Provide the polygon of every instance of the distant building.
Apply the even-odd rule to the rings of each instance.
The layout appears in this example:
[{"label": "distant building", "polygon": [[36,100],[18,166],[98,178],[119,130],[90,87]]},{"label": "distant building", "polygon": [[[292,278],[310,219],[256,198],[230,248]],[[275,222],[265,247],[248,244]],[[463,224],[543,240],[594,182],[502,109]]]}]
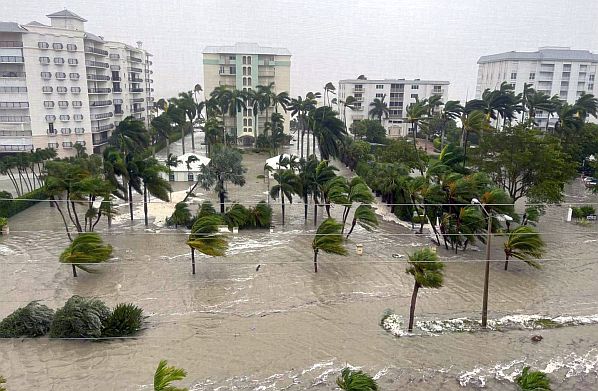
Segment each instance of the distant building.
[{"label": "distant building", "polygon": [[[202,166],[207,166],[212,159],[193,153],[187,153],[177,157],[177,165],[173,167],[169,167],[169,174],[163,173],[162,177],[170,181],[181,182],[194,182],[198,180],[198,176],[202,170]],[[189,160],[190,156],[194,158],[192,161]],[[188,160],[190,164],[187,164]]]},{"label": "distant building", "polygon": [[[598,55],[586,50],[572,50],[567,47],[543,47],[534,52],[518,52],[514,51],[480,57],[478,61],[479,66],[477,80],[476,97],[480,99],[484,90],[488,89],[492,90],[498,89],[504,81],[512,85],[517,93],[522,93],[525,83],[531,84],[534,89],[551,96],[556,95],[572,105],[582,93],[591,93],[595,95],[598,93],[595,82],[598,64]],[[539,110],[536,114],[536,120],[540,127],[544,127],[548,118],[548,114]],[[558,119],[552,117],[551,125]]]},{"label": "distant building", "polygon": [[68,10],[64,10],[47,15],[51,21],[50,27],[34,21],[24,25],[11,22],[0,22],[0,152],[15,152],[50,147],[56,149],[59,156],[74,156],[74,144],[84,145],[88,153],[101,152],[116,125],[124,118],[130,115],[149,123],[148,110],[153,106],[150,53],[141,48],[141,41],[136,48],[120,42],[105,41],[102,37],[84,31],[85,19]]},{"label": "distant building", "polygon": [[[233,46],[209,46],[204,49],[203,54],[204,82],[204,90],[207,96],[219,85],[246,91],[251,89],[255,90],[258,85],[266,86],[273,82],[275,93],[290,92],[290,76],[291,54],[286,48],[266,47],[260,46],[255,43],[237,43]],[[252,137],[262,134],[266,120],[266,112],[259,114],[258,119],[258,134],[254,133],[256,129],[252,109],[248,108],[234,118],[226,114],[224,123],[227,132],[234,134],[239,138],[244,138],[248,140]],[[289,125],[290,115],[282,110],[278,110],[285,118],[285,132],[289,132]],[[272,106],[268,111],[269,116],[275,111]]]},{"label": "distant building", "polygon": [[346,114],[346,124],[349,129],[354,121],[368,119],[370,107],[375,98],[384,99],[387,104],[389,111],[388,118],[382,118],[382,124],[387,130],[388,137],[406,137],[412,126],[406,120],[406,108],[417,99],[421,100],[436,95],[442,96],[443,102],[447,102],[449,81],[433,81],[416,79],[412,80],[398,79],[350,79],[339,81],[339,97],[342,102],[349,96],[353,96],[357,101],[354,109],[340,107],[342,120]]}]

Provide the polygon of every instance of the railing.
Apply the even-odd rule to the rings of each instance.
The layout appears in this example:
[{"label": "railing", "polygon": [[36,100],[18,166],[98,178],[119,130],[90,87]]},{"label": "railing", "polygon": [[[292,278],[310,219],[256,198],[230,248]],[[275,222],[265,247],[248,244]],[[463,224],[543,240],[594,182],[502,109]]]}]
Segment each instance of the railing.
[{"label": "railing", "polygon": [[134,67],[129,67],[128,69],[130,72],[141,73],[143,69]]},{"label": "railing", "polygon": [[143,82],[143,79],[139,78],[129,78],[128,80],[131,82],[139,83]]},{"label": "railing", "polygon": [[22,72],[4,71],[0,71],[0,78],[25,78],[26,76],[26,72]]},{"label": "railing", "polygon": [[23,43],[18,41],[0,41],[0,48],[14,48],[23,47]]},{"label": "railing", "polygon": [[99,107],[108,106],[112,104],[112,101],[110,100],[105,100],[103,101],[91,101],[90,104],[91,107]]},{"label": "railing", "polygon": [[30,123],[31,121],[30,116],[0,116],[0,123]]},{"label": "railing", "polygon": [[108,143],[108,137],[103,137],[99,139],[93,139],[93,145],[96,146],[102,145]]},{"label": "railing", "polygon": [[135,98],[130,100],[134,103],[139,103],[144,101],[144,98]]},{"label": "railing", "polygon": [[12,152],[17,151],[29,151],[33,150],[33,145],[29,144],[27,145],[0,145],[0,151]]},{"label": "railing", "polygon": [[115,110],[114,113],[115,115],[119,115],[119,116],[124,114],[124,111],[120,110]]},{"label": "railing", "polygon": [[24,57],[20,56],[0,56],[0,63],[23,63],[24,61]]},{"label": "railing", "polygon": [[111,89],[109,88],[88,88],[88,93],[93,94],[107,94],[111,92]]},{"label": "railing", "polygon": [[137,108],[133,108],[133,110],[131,110],[135,113],[141,112],[145,111],[145,108],[141,107]]},{"label": "railing", "polygon": [[110,77],[108,76],[100,75],[88,74],[87,77],[88,80],[105,81],[109,81],[110,79]]},{"label": "railing", "polygon": [[27,87],[7,86],[0,86],[0,93],[14,93],[12,94],[21,93],[26,93],[27,91]]},{"label": "railing", "polygon": [[108,56],[108,51],[94,48],[95,47],[85,47],[85,52],[88,53],[98,54],[101,55]]},{"label": "railing", "polygon": [[136,62],[140,63],[143,62],[142,59],[135,57],[130,56],[129,58],[128,56],[128,60],[132,62]]},{"label": "railing", "polygon": [[86,61],[85,62],[86,66],[90,67],[103,68],[109,68],[109,64],[107,63],[95,61],[88,60]]},{"label": "railing", "polygon": [[116,93],[122,93],[122,89],[120,88],[114,88],[113,92]]},{"label": "railing", "polygon": [[144,91],[144,89],[142,88],[130,88],[129,91],[135,93],[139,93]]},{"label": "railing", "polygon": [[112,79],[112,81],[120,81],[122,80],[120,76],[113,76]]},{"label": "railing", "polygon": [[113,114],[112,112],[107,112],[109,113],[103,113],[92,115],[92,118],[97,120],[110,118],[111,116],[112,118]]},{"label": "railing", "polygon": [[30,130],[0,130],[0,137],[25,137],[30,136],[32,135],[32,131]]},{"label": "railing", "polygon": [[92,132],[100,132],[109,130],[114,128],[116,126],[113,124],[107,124],[109,125],[96,126],[92,126]]},{"label": "railing", "polygon": [[29,103],[27,102],[0,102],[0,109],[25,109],[29,108]]}]

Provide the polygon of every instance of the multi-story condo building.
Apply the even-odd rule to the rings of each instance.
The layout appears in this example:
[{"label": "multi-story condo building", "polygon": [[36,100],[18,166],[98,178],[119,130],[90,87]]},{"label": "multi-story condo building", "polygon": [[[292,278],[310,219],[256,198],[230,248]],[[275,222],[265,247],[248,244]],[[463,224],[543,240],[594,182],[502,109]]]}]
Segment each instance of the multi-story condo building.
[{"label": "multi-story condo building", "polygon": [[48,15],[52,23],[48,26],[35,21],[22,26],[13,22],[0,22],[0,152],[26,151],[48,147],[55,148],[61,157],[75,155],[74,144],[84,145],[88,153],[99,153],[105,147],[112,131],[122,118],[132,115],[149,123],[149,107],[153,106],[151,82],[150,54],[141,48],[141,43],[136,47],[117,42],[111,42],[83,30],[86,20],[70,11],[64,10]]},{"label": "multi-story condo building", "polygon": [[[406,108],[417,99],[421,100],[436,95],[441,96],[443,101],[447,102],[449,81],[433,81],[416,79],[412,80],[400,79],[380,79],[376,80],[362,79],[339,80],[339,96],[341,101],[345,101],[348,96],[352,96],[357,100],[353,108],[341,108],[341,118],[346,121],[347,127],[350,128],[354,121],[368,119],[370,107],[375,98],[383,99],[387,104],[389,111],[388,117],[382,117],[382,124],[387,130],[388,137],[406,137],[411,127],[406,118]],[[342,116],[346,115],[346,119]]]},{"label": "multi-story condo building", "polygon": [[[255,43],[237,43],[233,46],[208,46],[203,50],[204,92],[209,95],[217,86],[226,86],[232,89],[245,90],[255,90],[258,85],[267,85],[274,83],[273,89],[275,93],[290,92],[290,76],[291,54],[286,48],[266,47],[260,46]],[[262,134],[266,120],[266,112],[264,111],[258,114],[258,125],[256,129],[255,118],[251,108],[247,108],[234,117],[226,115],[224,125],[228,134],[234,134],[243,142],[249,142],[252,137]],[[285,118],[285,132],[289,132],[289,125],[290,115],[282,110],[278,110]],[[268,108],[268,116],[274,112],[273,108]]]},{"label": "multi-story condo building", "polygon": [[[543,47],[534,52],[518,52],[514,51],[480,57],[478,61],[479,66],[477,78],[476,97],[480,98],[485,89],[495,90],[504,82],[511,84],[516,93],[521,93],[526,83],[531,85],[534,89],[551,96],[556,95],[571,104],[584,93],[591,93],[596,95],[598,91],[595,81],[598,65],[598,55],[586,50],[572,50],[567,47]],[[540,127],[545,127],[549,116],[547,112],[537,111],[536,116],[536,121]],[[549,125],[553,126],[557,119],[553,117]]]}]

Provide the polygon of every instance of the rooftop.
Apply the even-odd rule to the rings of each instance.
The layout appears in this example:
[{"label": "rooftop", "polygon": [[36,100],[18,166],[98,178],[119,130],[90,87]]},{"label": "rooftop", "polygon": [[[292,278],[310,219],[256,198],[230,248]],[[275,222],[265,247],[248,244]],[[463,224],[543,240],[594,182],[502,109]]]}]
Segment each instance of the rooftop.
[{"label": "rooftop", "polygon": [[0,32],[11,33],[20,33],[27,32],[27,30],[15,22],[0,22]]},{"label": "rooftop", "polygon": [[[186,172],[190,171],[193,172],[198,172],[202,170],[202,165],[208,165],[211,159],[197,154],[191,153],[187,153],[177,157],[177,165],[174,167],[170,167],[171,171],[176,172]],[[188,167],[187,162],[190,156],[194,156],[193,157],[198,160],[191,162]]]},{"label": "rooftop", "polygon": [[87,20],[69,10],[65,9],[61,11],[46,15],[49,18],[66,18],[75,19],[79,20],[83,22],[87,22]]},{"label": "rooftop", "polygon": [[291,56],[291,54],[289,50],[285,48],[275,47],[269,47],[261,46],[256,43],[237,43],[232,46],[207,46],[203,51],[204,54],[219,54],[223,53],[240,54],[274,55]]},{"label": "rooftop", "polygon": [[451,83],[448,81],[432,80],[410,79],[406,79],[402,78],[400,79],[346,79],[338,81],[341,84],[403,84],[429,84],[444,85],[448,85]]},{"label": "rooftop", "polygon": [[480,64],[501,61],[515,61],[520,60],[543,61],[581,61],[598,62],[598,54],[595,54],[587,50],[573,50],[568,47],[542,47],[534,52],[521,52],[513,51],[490,55],[480,57],[477,64]]}]

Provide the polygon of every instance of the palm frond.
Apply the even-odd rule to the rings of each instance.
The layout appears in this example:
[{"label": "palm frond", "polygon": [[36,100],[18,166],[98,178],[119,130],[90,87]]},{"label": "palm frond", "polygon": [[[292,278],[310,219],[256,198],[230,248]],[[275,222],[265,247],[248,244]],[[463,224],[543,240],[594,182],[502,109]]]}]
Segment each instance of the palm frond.
[{"label": "palm frond", "polygon": [[178,388],[171,385],[172,382],[182,380],[187,376],[187,372],[183,369],[172,366],[167,366],[167,360],[161,360],[158,366],[154,375],[154,391],[188,391],[188,388]]},{"label": "palm frond", "polygon": [[338,223],[332,218],[328,218],[322,222],[318,228],[312,243],[312,248],[315,250],[320,250],[328,253],[332,253],[342,255],[347,255],[347,250],[343,245],[344,240],[341,233],[342,228],[342,224]]}]

